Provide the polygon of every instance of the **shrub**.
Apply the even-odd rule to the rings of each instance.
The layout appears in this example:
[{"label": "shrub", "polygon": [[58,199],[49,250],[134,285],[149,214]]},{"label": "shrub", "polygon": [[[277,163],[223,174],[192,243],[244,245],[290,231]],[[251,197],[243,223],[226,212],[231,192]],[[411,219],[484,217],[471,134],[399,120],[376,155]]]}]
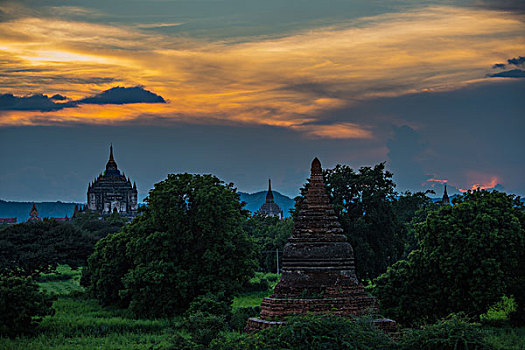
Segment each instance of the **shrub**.
[{"label": "shrub", "polygon": [[261,344],[257,344],[257,335],[251,334],[230,332],[228,333],[223,333],[214,339],[212,341],[209,346],[209,350],[262,350],[266,348]]},{"label": "shrub", "polygon": [[223,294],[216,295],[209,293],[206,294],[196,297],[189,306],[186,312],[187,316],[198,312],[202,312],[207,313],[213,315],[224,315],[228,320],[231,315],[231,308],[229,303],[225,299]]},{"label": "shrub", "polygon": [[285,324],[281,326],[268,328],[245,336],[222,335],[213,341],[210,346],[213,349],[277,349],[312,350],[321,349],[326,350],[335,349],[369,350],[378,350],[395,349],[395,343],[385,333],[375,327],[370,318],[361,318],[351,319],[330,315],[321,316],[297,316],[288,318]]},{"label": "shrub", "polygon": [[47,295],[39,291],[38,285],[29,278],[3,275],[0,275],[0,335],[12,337],[23,334],[31,334],[44,316],[49,315],[53,315],[54,311],[51,306],[54,298]]},{"label": "shrub", "polygon": [[494,348],[483,339],[485,335],[478,324],[469,323],[466,318],[456,315],[452,315],[445,319],[440,321],[435,324],[423,326],[419,329],[405,331],[399,343],[402,349],[410,350],[414,349],[427,350],[489,350]]},{"label": "shrub", "polygon": [[169,342],[170,346],[163,348],[166,350],[193,350],[202,349],[202,345],[201,347],[200,344],[197,344],[188,337],[186,337],[181,334],[177,332],[177,333],[170,337]]},{"label": "shrub", "polygon": [[243,288],[244,293],[245,292],[249,292],[266,291],[270,289],[270,285],[269,281],[265,278],[261,278],[259,279],[252,279],[247,282]]},{"label": "shrub", "polygon": [[200,311],[186,317],[186,325],[185,327],[191,335],[193,341],[199,344],[207,346],[213,339],[217,337],[219,333],[226,330],[226,321],[224,315],[215,315]]},{"label": "shrub", "polygon": [[480,321],[484,324],[496,326],[501,326],[508,322],[509,318],[509,315],[516,311],[517,305],[513,297],[503,296],[501,300],[488,309],[488,311],[484,314],[480,315]]},{"label": "shrub", "polygon": [[242,332],[244,329],[249,318],[258,316],[260,313],[260,307],[240,307],[233,310],[231,318],[229,323],[232,330],[236,330]]}]

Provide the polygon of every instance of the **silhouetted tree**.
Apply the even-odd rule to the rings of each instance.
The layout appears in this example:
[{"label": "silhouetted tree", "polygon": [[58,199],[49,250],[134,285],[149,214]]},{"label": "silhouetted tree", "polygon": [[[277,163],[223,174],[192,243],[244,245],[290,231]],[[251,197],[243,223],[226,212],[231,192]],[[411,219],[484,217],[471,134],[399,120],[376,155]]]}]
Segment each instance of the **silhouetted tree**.
[{"label": "silhouetted tree", "polygon": [[517,197],[496,191],[474,191],[453,200],[454,205],[441,207],[438,211],[430,212],[425,222],[417,226],[420,248],[410,253],[407,259],[397,262],[384,274],[376,279],[374,292],[380,300],[383,311],[397,320],[409,324],[433,321],[454,312],[464,312],[470,316],[476,316],[484,312],[504,295],[514,295],[519,307],[523,309],[525,273],[523,262],[525,258],[525,214],[523,205]]},{"label": "silhouetted tree", "polygon": [[87,282],[92,293],[105,303],[112,303],[118,300],[127,305],[134,314],[145,317],[167,316],[183,312],[197,296],[208,293],[219,295],[229,302],[247,279],[252,276],[255,266],[255,246],[242,227],[247,215],[232,184],[227,185],[212,175],[170,174],[167,179],[156,184],[146,200],[148,204],[131,224],[126,226],[123,233],[111,234],[98,242],[94,253],[89,259]]},{"label": "silhouetted tree", "polygon": [[44,272],[52,271],[60,264],[67,264],[73,267],[84,266],[88,256],[93,252],[94,240],[86,235],[79,229],[68,223],[61,223],[54,220],[45,220],[40,222],[18,224],[6,227],[0,230],[0,271],[12,273],[18,275],[34,276]]}]

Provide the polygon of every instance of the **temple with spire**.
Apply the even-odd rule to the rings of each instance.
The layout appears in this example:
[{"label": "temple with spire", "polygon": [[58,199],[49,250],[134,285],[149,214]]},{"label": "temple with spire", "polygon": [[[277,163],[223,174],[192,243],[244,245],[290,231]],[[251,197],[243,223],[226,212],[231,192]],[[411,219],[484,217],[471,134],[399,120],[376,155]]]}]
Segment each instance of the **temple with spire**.
[{"label": "temple with spire", "polygon": [[449,197],[447,193],[447,187],[445,182],[444,187],[444,193],[441,201],[441,205],[450,205],[450,202]]},{"label": "temple with spire", "polygon": [[109,159],[106,165],[106,170],[96,178],[93,182],[89,184],[87,194],[87,208],[92,211],[98,212],[102,215],[108,215],[115,212],[125,216],[135,216],[137,212],[137,188],[135,183],[132,184],[130,178],[126,178],[125,174],[120,172],[114,159],[112,146],[111,144]]},{"label": "temple with spire", "polygon": [[27,222],[35,222],[42,221],[42,220],[39,216],[39,214],[35,204],[33,202],[33,205],[30,211],[30,215],[28,219],[27,218]]},{"label": "temple with spire", "polygon": [[269,179],[268,191],[266,196],[266,200],[265,202],[255,214],[272,217],[278,217],[280,220],[283,219],[283,212],[281,208],[275,203],[273,193],[271,189],[271,179]]},{"label": "temple with spire", "polygon": [[[328,314],[350,317],[370,314],[374,316],[378,315],[378,304],[376,299],[366,293],[364,288],[357,278],[355,271],[355,263],[353,249],[343,232],[325,188],[321,163],[316,157],[312,163],[308,190],[294,222],[292,234],[284,248],[282,258],[282,275],[271,296],[263,299],[259,318],[248,319],[246,330],[251,331],[283,324],[289,315]],[[395,331],[397,323],[388,319],[377,319],[373,322],[385,331]]]}]

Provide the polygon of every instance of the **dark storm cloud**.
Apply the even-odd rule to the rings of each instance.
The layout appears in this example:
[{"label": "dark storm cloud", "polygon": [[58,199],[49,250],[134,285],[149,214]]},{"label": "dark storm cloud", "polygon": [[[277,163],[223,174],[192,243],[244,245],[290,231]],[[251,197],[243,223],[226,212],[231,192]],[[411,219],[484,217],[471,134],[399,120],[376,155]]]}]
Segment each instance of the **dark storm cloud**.
[{"label": "dark storm cloud", "polygon": [[68,99],[68,98],[64,96],[59,94],[54,94],[56,95],[53,95],[50,99],[58,101],[63,101]]},{"label": "dark storm cloud", "polygon": [[492,77],[511,78],[525,78],[525,70],[516,69],[512,69],[514,70],[505,71],[493,74],[490,74],[487,76]]},{"label": "dark storm cloud", "polygon": [[[470,188],[473,184],[486,182],[494,177],[511,193],[525,194],[525,187],[521,174],[525,173],[525,164],[522,160],[525,141],[523,134],[525,127],[523,90],[525,92],[525,79],[500,79],[472,85],[458,90],[439,92],[428,92],[388,98],[379,98],[354,104],[345,108],[331,113],[325,121],[335,122],[351,122],[360,124],[373,125],[372,131],[375,137],[385,144],[389,159],[387,165],[392,171],[399,190],[423,191],[432,187],[430,182],[422,185],[421,181],[427,174],[436,179],[447,179],[450,185],[459,188]],[[385,153],[383,160],[387,160]]]},{"label": "dark storm cloud", "polygon": [[21,97],[15,96],[11,94],[4,94],[0,96],[0,110],[25,111],[37,111],[46,112],[59,110],[68,107],[74,107],[75,105],[71,103],[58,103],[54,102],[52,98],[50,98],[46,95],[40,94],[36,94],[31,96]]},{"label": "dark storm cloud", "polygon": [[503,63],[498,63],[493,65],[492,68],[495,69],[503,69],[507,68],[507,66],[511,65],[513,66],[520,67],[524,65],[525,63],[525,57],[520,56],[516,58],[512,58],[507,60],[507,64]]},{"label": "dark storm cloud", "polygon": [[43,94],[38,94],[22,97],[11,94],[6,94],[0,95],[0,110],[9,111],[36,111],[47,112],[60,110],[66,108],[75,107],[81,104],[120,104],[143,103],[165,103],[165,100],[160,96],[141,87],[133,87],[129,88],[123,87],[115,87],[94,96],[75,101],[63,102],[54,102],[67,100],[67,97],[57,94],[51,97]]},{"label": "dark storm cloud", "polygon": [[408,188],[425,183],[430,177],[424,173],[422,165],[419,161],[428,146],[423,142],[420,134],[409,126],[404,125],[400,127],[394,127],[394,136],[387,141],[389,163],[389,167],[396,176],[397,185],[401,188]]},{"label": "dark storm cloud", "polygon": [[519,56],[521,57],[509,59],[507,60],[508,64],[511,64],[517,66],[522,66],[525,62],[525,57]]},{"label": "dark storm cloud", "polygon": [[123,87],[114,87],[94,96],[76,101],[80,104],[119,104],[142,103],[164,103],[166,102],[163,97],[137,86],[129,88]]}]

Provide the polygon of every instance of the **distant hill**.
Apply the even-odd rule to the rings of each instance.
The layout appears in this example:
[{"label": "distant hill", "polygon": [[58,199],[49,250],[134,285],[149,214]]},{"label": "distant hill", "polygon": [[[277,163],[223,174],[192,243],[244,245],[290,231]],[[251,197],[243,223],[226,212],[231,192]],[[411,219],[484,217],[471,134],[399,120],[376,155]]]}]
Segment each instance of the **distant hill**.
[{"label": "distant hill", "polygon": [[[40,218],[49,217],[69,217],[73,214],[74,208],[77,203],[67,203],[58,201],[56,202],[35,202]],[[26,221],[29,215],[33,202],[20,202],[0,200],[0,218],[9,218],[16,217],[18,223]],[[266,196],[266,190],[252,194],[240,192],[241,200],[247,203],[245,208],[251,212],[252,214],[259,209],[261,205],[265,202]],[[283,211],[285,217],[289,216],[289,209],[294,208],[294,200],[273,190],[275,201]]]},{"label": "distant hill", "polygon": [[[26,221],[29,217],[29,213],[32,207],[33,202],[20,202],[0,200],[0,218],[9,218],[16,217],[18,223]],[[48,217],[65,217],[66,215],[69,217],[73,214],[74,208],[77,203],[67,203],[58,201],[56,202],[35,202],[35,204],[41,218]]]},{"label": "distant hill", "polygon": [[[242,201],[246,202],[245,208],[251,212],[251,215],[258,210],[265,201],[266,197],[267,191],[260,191],[252,194],[240,192],[239,193]],[[281,194],[276,191],[272,191],[274,196],[274,200],[277,204],[283,211],[284,216],[286,217],[290,216],[289,210],[294,208],[295,203],[293,199]]]}]

